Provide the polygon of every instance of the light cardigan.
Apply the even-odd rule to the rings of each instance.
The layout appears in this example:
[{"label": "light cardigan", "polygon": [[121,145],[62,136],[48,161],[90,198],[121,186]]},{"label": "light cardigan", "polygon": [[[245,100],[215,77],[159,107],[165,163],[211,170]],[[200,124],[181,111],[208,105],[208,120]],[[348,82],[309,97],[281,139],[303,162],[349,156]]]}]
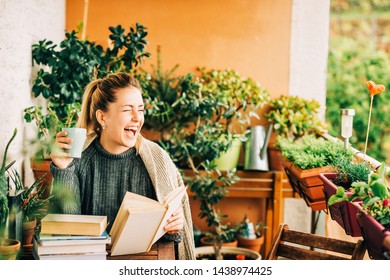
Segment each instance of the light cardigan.
[{"label": "light cardigan", "polygon": [[[158,144],[146,139],[139,135],[137,141],[139,144],[138,152],[147,170],[155,190],[158,201],[162,203],[167,194],[171,192],[174,189],[185,185],[177,168],[168,154]],[[184,217],[184,223],[182,231],[182,241],[178,244],[179,254],[179,259],[184,260],[195,260],[193,227],[189,201],[188,195],[186,194],[183,199],[182,205]],[[83,148],[85,150],[93,141],[96,137],[96,134],[92,133],[88,135],[88,136]]]}]

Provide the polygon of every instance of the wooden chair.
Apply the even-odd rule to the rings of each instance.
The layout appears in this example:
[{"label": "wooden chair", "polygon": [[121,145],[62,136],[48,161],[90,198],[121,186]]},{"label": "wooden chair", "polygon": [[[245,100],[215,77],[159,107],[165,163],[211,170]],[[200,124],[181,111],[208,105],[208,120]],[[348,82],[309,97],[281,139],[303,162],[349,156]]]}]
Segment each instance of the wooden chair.
[{"label": "wooden chair", "polygon": [[358,240],[356,243],[307,233],[290,230],[289,229],[287,224],[281,224],[275,236],[270,250],[266,258],[268,260],[284,259],[301,260],[344,260],[346,259],[359,260],[363,259],[366,251],[366,246],[364,240]]}]

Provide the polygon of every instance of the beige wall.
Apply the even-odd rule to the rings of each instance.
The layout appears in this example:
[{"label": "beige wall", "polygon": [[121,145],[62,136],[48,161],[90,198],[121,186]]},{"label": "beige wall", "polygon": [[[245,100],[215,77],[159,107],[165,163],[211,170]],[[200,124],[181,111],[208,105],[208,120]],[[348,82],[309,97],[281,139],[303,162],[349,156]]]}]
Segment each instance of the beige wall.
[{"label": "beige wall", "polygon": [[[149,44],[148,50],[152,53],[153,58],[147,59],[146,64],[156,64],[156,46],[160,43],[162,47],[163,65],[167,70],[179,63],[178,73],[191,72],[196,66],[205,66],[209,68],[232,68],[240,72],[243,76],[252,77],[268,89],[273,97],[287,92],[289,77],[289,65],[291,6],[291,0],[201,0],[193,1],[171,0],[144,0],[140,1],[128,0],[114,0],[110,1],[100,0],[90,0],[87,27],[87,38],[106,46],[110,26],[120,24],[126,28],[138,22],[149,28],[149,33],[147,37]],[[83,21],[83,14],[84,0],[67,0],[66,28],[70,30],[75,29],[78,24]]]},{"label": "beige wall", "polygon": [[49,39],[56,42],[61,41],[64,35],[63,31],[65,27],[65,0],[48,1],[34,0],[21,0],[19,1],[1,1],[0,10],[0,116],[1,123],[0,132],[0,150],[1,160],[6,144],[12,135],[14,128],[18,129],[17,137],[11,145],[9,150],[7,162],[16,161],[15,167],[21,172],[23,161],[26,163],[24,167],[26,183],[24,184],[29,185],[33,182],[32,172],[30,168],[28,150],[32,148],[28,144],[28,140],[36,136],[35,130],[36,126],[32,124],[26,124],[23,118],[23,110],[37,102],[37,99],[32,98],[31,89],[31,84],[36,72],[32,66],[32,45],[45,38]]}]

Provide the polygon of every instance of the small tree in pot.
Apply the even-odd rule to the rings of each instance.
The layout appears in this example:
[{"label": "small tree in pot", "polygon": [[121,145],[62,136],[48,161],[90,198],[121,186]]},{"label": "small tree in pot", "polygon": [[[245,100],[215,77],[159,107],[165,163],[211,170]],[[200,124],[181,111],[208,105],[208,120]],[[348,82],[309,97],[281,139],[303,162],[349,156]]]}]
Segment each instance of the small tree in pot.
[{"label": "small tree in pot", "polygon": [[[192,172],[191,176],[184,175],[185,183],[195,195],[195,199],[200,201],[200,217],[205,219],[208,226],[213,229],[209,236],[212,240],[217,260],[222,258],[221,249],[222,243],[236,238],[236,229],[223,221],[227,216],[219,212],[217,205],[225,196],[230,185],[237,181],[235,169],[220,172],[215,164],[215,159],[219,158],[231,145],[231,141],[221,141],[221,139],[228,139],[231,134],[230,125],[237,117],[243,119],[242,111],[250,112],[254,116],[256,108],[261,107],[269,94],[253,82],[245,87],[237,72],[228,70],[224,71],[211,70],[211,72],[203,71],[199,78],[192,74],[188,74],[175,78],[170,75],[162,75],[161,65],[159,61],[158,75],[149,75],[153,82],[148,84],[143,81],[142,77],[148,77],[145,73],[141,78],[141,84],[147,85],[144,89],[146,107],[145,124],[153,120],[157,127],[162,128],[163,134],[162,141],[159,142],[171,156],[175,163],[181,168],[185,169],[189,167]],[[234,91],[234,86],[227,91],[218,83],[224,80],[219,78],[228,75],[234,80],[230,85],[237,85],[244,92]],[[169,87],[157,87],[157,85],[168,85]],[[154,88],[149,85],[156,85]]]}]

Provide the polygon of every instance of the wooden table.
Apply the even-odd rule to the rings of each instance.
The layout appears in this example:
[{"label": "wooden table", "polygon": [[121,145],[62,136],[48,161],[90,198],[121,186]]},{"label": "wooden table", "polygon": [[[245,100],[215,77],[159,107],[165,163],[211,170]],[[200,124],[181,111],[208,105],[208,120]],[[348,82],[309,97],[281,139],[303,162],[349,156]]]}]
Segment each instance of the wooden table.
[{"label": "wooden table", "polygon": [[[111,245],[107,245],[107,260],[175,260],[175,246],[173,241],[159,241],[154,244],[149,252],[142,253],[117,256],[110,256]],[[32,253],[32,246],[24,247],[21,253],[20,260],[34,260]]]},{"label": "wooden table", "polygon": [[159,241],[154,244],[149,252],[134,254],[115,256],[111,256],[110,253],[111,249],[111,245],[107,245],[107,260],[175,260],[175,249],[174,242],[172,241]]},{"label": "wooden table", "polygon": [[[273,237],[277,231],[279,225],[283,220],[283,210],[284,212],[283,201],[283,197],[294,197],[296,195],[292,189],[284,172],[278,171],[271,171],[267,172],[257,171],[237,171],[236,175],[240,178],[238,182],[228,187],[227,197],[248,198],[261,198],[266,199],[266,216],[265,223],[267,227],[265,235],[264,253],[270,249]],[[190,170],[183,170],[184,176],[189,177],[193,176],[193,172]],[[189,191],[189,196],[194,196],[194,194]]]}]

